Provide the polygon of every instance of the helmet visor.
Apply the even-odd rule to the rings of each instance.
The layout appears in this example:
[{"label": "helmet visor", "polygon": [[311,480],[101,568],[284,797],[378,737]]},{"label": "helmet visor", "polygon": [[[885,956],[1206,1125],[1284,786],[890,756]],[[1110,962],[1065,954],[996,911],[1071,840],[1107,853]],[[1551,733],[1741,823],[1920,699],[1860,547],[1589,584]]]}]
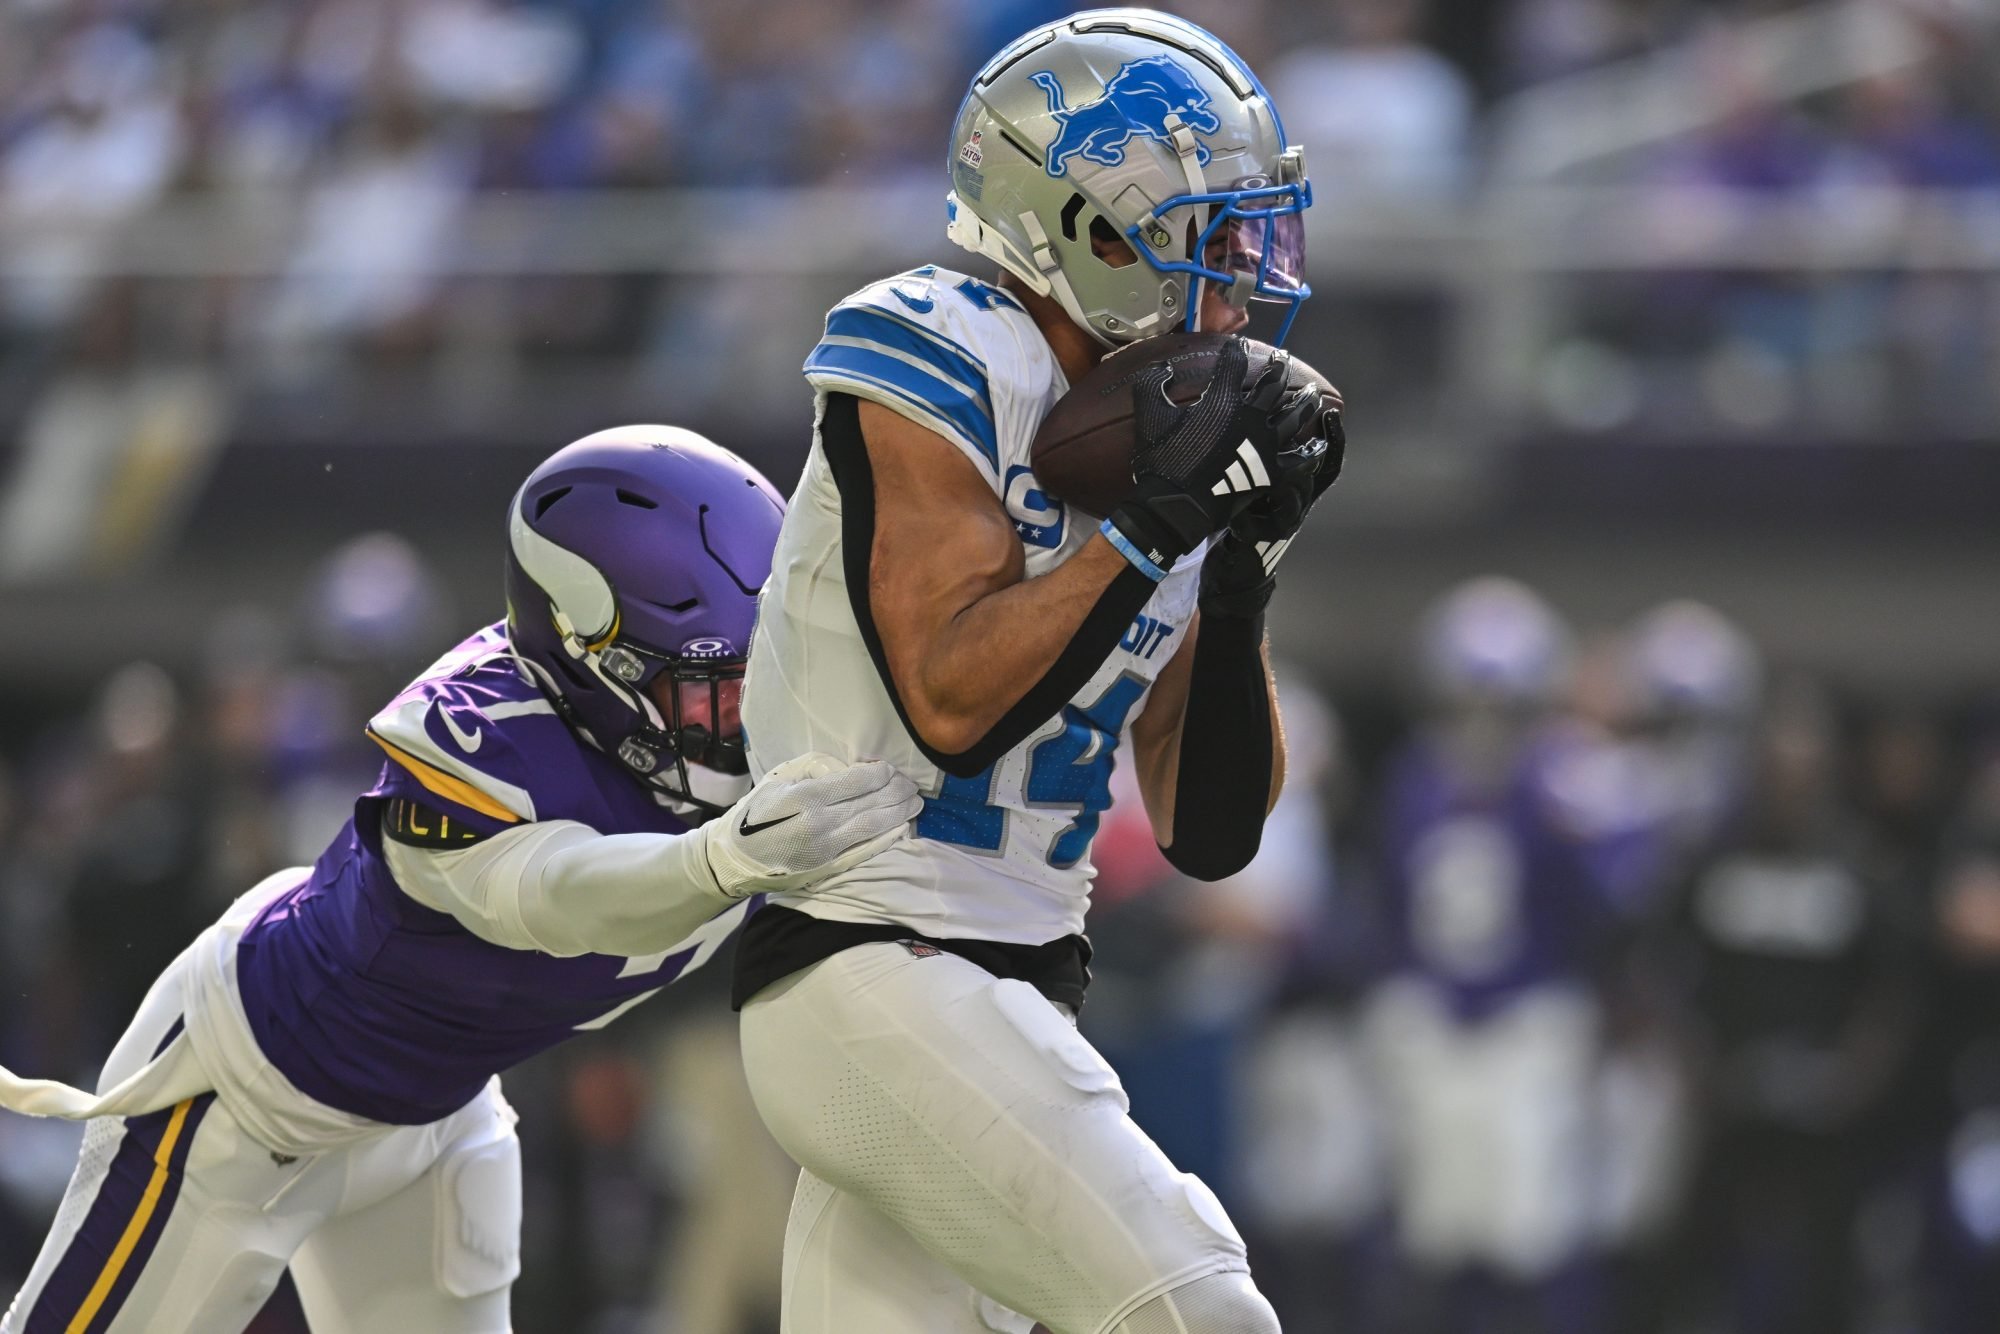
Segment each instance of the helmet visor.
[{"label": "helmet visor", "polygon": [[[741,703],[743,680],[741,674],[732,676],[660,677],[653,689],[655,702],[664,716],[675,720],[679,728],[700,727],[717,740],[734,740],[741,735]],[[663,698],[670,687],[675,697],[671,712]]]},{"label": "helmet visor", "polygon": [[678,754],[687,761],[733,775],[747,771],[742,733],[741,710],[743,666],[740,662],[724,665],[681,665],[654,678],[645,689],[667,724]]},{"label": "helmet visor", "polygon": [[[1193,329],[1199,311],[1201,282],[1248,289],[1250,299],[1282,303],[1288,307],[1274,342],[1281,343],[1310,288],[1304,281],[1305,235],[1302,213],[1312,203],[1311,185],[1302,179],[1274,185],[1266,175],[1240,177],[1225,190],[1172,197],[1125,231],[1134,250],[1159,272],[1189,274],[1191,286],[1184,326]],[[1156,222],[1183,208],[1193,210],[1199,232],[1187,260],[1168,259],[1159,254],[1176,232],[1175,225]]]},{"label": "helmet visor", "polygon": [[1253,300],[1289,300],[1303,290],[1305,243],[1303,220],[1299,212],[1233,207],[1225,210],[1218,227],[1211,236],[1205,256],[1207,267],[1230,274],[1249,274],[1255,281]]}]

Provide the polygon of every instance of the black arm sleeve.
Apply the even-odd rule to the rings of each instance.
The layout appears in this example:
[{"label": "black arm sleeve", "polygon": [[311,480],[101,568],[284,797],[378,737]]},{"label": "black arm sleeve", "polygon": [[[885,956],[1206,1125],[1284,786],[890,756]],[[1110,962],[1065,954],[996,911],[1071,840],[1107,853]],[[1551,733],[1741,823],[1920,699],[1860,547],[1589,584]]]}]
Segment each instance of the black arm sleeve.
[{"label": "black arm sleeve", "polygon": [[852,611],[873,663],[907,732],[924,755],[953,777],[977,776],[1061,710],[1114,651],[1134,619],[1152,595],[1155,585],[1135,567],[1124,570],[1104,591],[1071,642],[1041,678],[1030,685],[987,734],[961,753],[943,752],[925,740],[912,723],[891,675],[869,602],[870,569],[875,521],[875,497],[872,471],[859,423],[858,400],[849,394],[829,394],[820,423],[820,439],[841,499],[844,570]]},{"label": "black arm sleeve", "polygon": [[1263,620],[1261,612],[1248,617],[1203,613],[1181,731],[1176,782],[1172,845],[1161,851],[1178,870],[1198,880],[1219,880],[1242,870],[1258,852],[1271,789],[1274,738],[1266,671],[1262,660]]}]

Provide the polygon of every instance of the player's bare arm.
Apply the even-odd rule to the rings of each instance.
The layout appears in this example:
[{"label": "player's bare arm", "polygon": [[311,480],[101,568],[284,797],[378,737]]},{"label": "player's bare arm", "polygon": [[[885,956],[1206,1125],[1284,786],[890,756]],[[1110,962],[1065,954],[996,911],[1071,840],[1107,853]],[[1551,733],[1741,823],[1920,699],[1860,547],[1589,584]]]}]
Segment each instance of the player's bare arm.
[{"label": "player's bare arm", "polygon": [[[1216,352],[1201,400],[1185,407],[1170,403],[1163,390],[1177,372],[1165,361],[1143,365],[1135,376],[1131,493],[1112,505],[1099,533],[1057,568],[1030,581],[1015,526],[973,461],[932,430],[874,401],[831,394],[821,419],[821,437],[847,509],[847,585],[864,636],[913,736],[942,770],[961,777],[979,773],[1058,712],[1107,658],[1173,567],[1237,518],[1254,499],[1316,472],[1321,457],[1319,389],[1289,383],[1289,363],[1276,353],[1252,374],[1242,339],[1229,338]],[[1244,447],[1271,458],[1251,496],[1223,478]]]},{"label": "player's bare arm", "polygon": [[1182,725],[1195,646],[1200,630],[1198,614],[1187,627],[1180,649],[1158,676],[1144,706],[1133,722],[1131,730],[1136,775],[1143,802],[1158,846],[1171,847]]},{"label": "player's bare arm", "polygon": [[895,687],[920,738],[944,753],[964,753],[991,732],[1037,681],[1049,673],[1114,584],[1125,578],[1135,612],[1151,589],[1101,534],[1055,569],[1029,580],[1016,528],[975,465],[939,435],[876,403],[861,402],[858,411],[875,487],[875,530],[870,564],[869,597]]}]

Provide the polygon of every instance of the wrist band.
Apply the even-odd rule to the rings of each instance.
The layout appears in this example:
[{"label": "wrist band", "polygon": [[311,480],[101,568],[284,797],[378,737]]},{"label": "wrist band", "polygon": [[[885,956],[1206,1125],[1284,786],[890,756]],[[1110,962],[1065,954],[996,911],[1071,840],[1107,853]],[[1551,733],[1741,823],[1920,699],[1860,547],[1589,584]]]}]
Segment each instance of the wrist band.
[{"label": "wrist band", "polygon": [[1169,572],[1152,560],[1126,537],[1124,533],[1107,518],[1101,524],[1100,531],[1122,556],[1155,584],[1163,580]]}]

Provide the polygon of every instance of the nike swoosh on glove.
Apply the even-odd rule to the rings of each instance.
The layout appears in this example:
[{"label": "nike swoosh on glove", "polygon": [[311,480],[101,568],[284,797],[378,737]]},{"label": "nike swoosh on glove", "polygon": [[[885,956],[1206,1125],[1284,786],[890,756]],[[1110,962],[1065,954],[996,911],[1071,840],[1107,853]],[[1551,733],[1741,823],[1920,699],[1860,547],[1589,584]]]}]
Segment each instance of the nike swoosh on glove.
[{"label": "nike swoosh on glove", "polygon": [[874,856],[908,833],[908,825],[922,809],[921,795],[910,780],[885,761],[875,760],[850,764],[822,753],[809,753],[777,765],[731,809],[700,828],[709,864],[723,894],[738,898],[754,893],[805,890]]}]

